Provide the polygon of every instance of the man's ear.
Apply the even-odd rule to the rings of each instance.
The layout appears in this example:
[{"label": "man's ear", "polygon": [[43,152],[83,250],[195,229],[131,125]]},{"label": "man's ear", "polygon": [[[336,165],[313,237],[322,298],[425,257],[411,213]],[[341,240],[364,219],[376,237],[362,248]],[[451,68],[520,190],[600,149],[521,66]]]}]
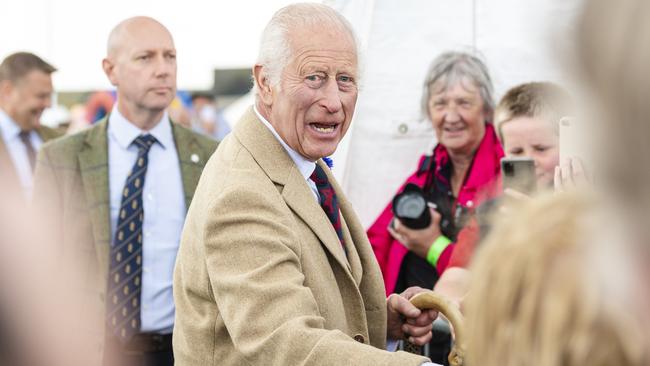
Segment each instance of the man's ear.
[{"label": "man's ear", "polygon": [[113,86],[117,86],[117,78],[115,74],[115,66],[113,62],[107,58],[102,59],[102,67],[106,75]]},{"label": "man's ear", "polygon": [[9,96],[12,92],[14,88],[13,82],[9,80],[4,80],[0,82],[0,97],[5,98]]},{"label": "man's ear", "polygon": [[260,99],[264,104],[268,106],[272,105],[273,97],[273,91],[267,74],[264,69],[263,65],[257,64],[253,68],[253,74],[255,86],[257,88]]}]

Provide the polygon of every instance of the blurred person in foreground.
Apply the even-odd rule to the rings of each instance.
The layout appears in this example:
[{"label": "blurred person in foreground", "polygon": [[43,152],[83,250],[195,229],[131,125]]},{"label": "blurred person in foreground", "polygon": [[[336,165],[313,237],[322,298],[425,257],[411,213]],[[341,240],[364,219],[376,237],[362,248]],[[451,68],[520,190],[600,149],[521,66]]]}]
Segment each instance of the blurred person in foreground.
[{"label": "blurred person in foreground", "polygon": [[171,122],[166,110],[176,93],[176,50],[170,32],[156,20],[146,17],[133,17],[120,22],[110,33],[107,44],[107,54],[102,63],[105,74],[117,90],[117,101],[109,115],[91,128],[46,145],[41,150],[36,171],[34,201],[50,226],[51,236],[64,255],[76,255],[87,269],[71,286],[78,286],[87,298],[82,314],[95,317],[96,326],[87,328],[88,337],[96,337],[94,359],[87,364],[121,365],[173,365],[171,342],[175,308],[172,293],[172,275],[185,215],[204,165],[216,147],[216,142]]},{"label": "blurred person in foreground", "polygon": [[0,189],[7,189],[11,190],[15,187],[20,187],[22,192],[17,193],[27,200],[31,197],[33,185],[33,173],[36,163],[36,155],[42,144],[47,141],[62,135],[55,130],[41,125],[40,120],[43,111],[51,106],[51,98],[53,91],[51,75],[57,69],[36,55],[26,52],[19,52],[7,56],[0,65]]},{"label": "blurred person in foreground", "polygon": [[647,20],[650,15],[650,3],[642,0],[625,0],[615,3],[599,0],[587,0],[578,21],[577,32],[577,55],[574,66],[582,80],[591,103],[586,108],[598,134],[596,146],[607,146],[596,150],[594,160],[599,162],[601,182],[613,200],[620,205],[620,215],[626,215],[626,220],[637,234],[636,241],[641,242],[650,250],[650,227],[648,221],[650,202],[650,163],[650,144],[648,140],[650,133],[650,75],[646,71],[650,56],[650,24]]},{"label": "blurred person in foreground", "polygon": [[503,151],[492,124],[494,106],[492,82],[486,67],[479,58],[465,53],[449,52],[437,57],[432,63],[425,79],[421,104],[422,111],[432,123],[438,142],[431,155],[422,156],[417,169],[403,184],[414,183],[423,189],[427,201],[434,203],[438,208],[431,210],[432,222],[427,228],[416,230],[407,227],[394,217],[392,203],[388,204],[376,221],[370,226],[367,233],[383,275],[387,294],[398,293],[413,285],[432,289],[439,276],[436,267],[444,267],[448,261],[459,232],[474,209],[499,193],[497,185],[500,171],[500,161]]},{"label": "blurred person in foreground", "polygon": [[[624,0],[615,4],[605,0],[587,0],[578,22],[576,68],[592,101],[587,106],[588,114],[603,148],[595,151],[607,205],[598,209],[607,211],[606,219],[587,226],[585,222],[593,210],[592,206],[569,200],[563,195],[539,203],[495,230],[479,253],[473,270],[477,273],[469,295],[466,312],[472,328],[468,351],[469,361],[487,365],[640,365],[649,365],[648,283],[650,263],[649,227],[647,222],[650,193],[647,183],[650,177],[647,161],[650,156],[650,145],[646,142],[650,132],[649,114],[650,79],[645,71],[650,57],[650,24],[645,20],[650,13],[650,3],[640,0]],[[499,260],[500,267],[493,266],[494,260]],[[494,283],[499,283],[499,290],[495,292]]]},{"label": "blurred person in foreground", "polygon": [[69,280],[79,277],[85,267],[73,258],[60,259],[60,252],[52,243],[48,235],[25,203],[21,187],[3,187],[0,191],[0,280],[0,365],[7,366],[83,366],[88,365],[87,357],[96,344],[87,341],[81,332],[71,332],[70,323],[79,326],[92,326],[80,319],[84,316],[78,312],[85,307],[79,305],[81,299],[69,291]]},{"label": "blurred person in foreground", "polygon": [[[630,233],[630,240],[620,242],[639,252],[638,257],[645,261],[645,273],[641,276],[647,289],[650,276],[650,228],[648,221],[650,202],[650,190],[647,183],[650,179],[650,145],[647,140],[650,135],[650,123],[648,119],[650,112],[650,76],[645,69],[650,57],[650,24],[646,21],[650,12],[650,3],[640,0],[625,0],[615,3],[599,0],[586,1],[576,29],[577,51],[576,63],[572,65],[580,76],[590,101],[588,109],[598,132],[595,146],[608,146],[594,151],[594,159],[599,162],[601,171],[599,177],[615,213],[626,225],[626,229]],[[650,337],[646,337],[646,348],[650,349]]]},{"label": "blurred person in foreground", "polygon": [[37,152],[43,143],[60,136],[59,132],[41,125],[40,121],[43,111],[51,105],[52,85],[51,75],[56,69],[36,55],[26,52],[19,52],[6,57],[0,65],[0,136],[0,215],[0,364],[8,366],[21,365],[84,365],[86,351],[89,345],[83,341],[83,337],[71,334],[62,337],[62,329],[67,329],[68,321],[76,321],[78,314],[69,306],[76,301],[66,291],[67,278],[80,273],[76,261],[58,262],[59,253],[53,246],[27,205],[31,192]]},{"label": "blurred person in foreground", "polygon": [[[563,188],[568,187],[572,179],[563,179],[559,173],[560,167],[559,134],[559,121],[564,116],[572,115],[573,111],[572,97],[561,86],[548,82],[533,82],[519,85],[509,89],[499,102],[495,111],[495,127],[507,157],[525,157],[534,159],[538,192],[551,189],[555,186]],[[435,287],[435,291],[440,293],[457,303],[461,303],[468,290],[470,275],[468,267],[476,248],[489,229],[492,216],[499,215],[502,200],[498,198],[478,208],[476,213],[465,228],[460,233],[447,267],[441,269],[442,275]],[[574,161],[568,161],[577,168],[573,172],[575,180],[579,179],[581,165]]]},{"label": "blurred person in foreground", "polygon": [[510,210],[500,218],[486,241],[479,249],[471,268],[474,274],[465,307],[468,328],[467,364],[490,366],[512,366],[519,365],[542,366],[644,366],[650,364],[650,349],[647,342],[650,336],[650,316],[647,311],[650,305],[650,292],[644,272],[648,262],[640,258],[636,249],[627,243],[630,238],[620,225],[619,219],[591,197],[562,193],[536,198]]},{"label": "blurred person in foreground", "polygon": [[318,4],[294,4],[278,10],[264,30],[257,62],[253,69],[256,100],[210,160],[200,180],[195,199],[189,210],[175,272],[174,286],[177,308],[174,335],[174,349],[177,365],[405,365],[427,364],[427,358],[407,353],[385,351],[386,339],[408,338],[419,345],[428,342],[435,312],[417,310],[406,300],[423,289],[410,288],[400,295],[385,296],[380,272],[363,229],[352,208],[322,158],[333,154],[351,123],[358,94],[358,58],[357,43],[350,24],[330,7]]}]

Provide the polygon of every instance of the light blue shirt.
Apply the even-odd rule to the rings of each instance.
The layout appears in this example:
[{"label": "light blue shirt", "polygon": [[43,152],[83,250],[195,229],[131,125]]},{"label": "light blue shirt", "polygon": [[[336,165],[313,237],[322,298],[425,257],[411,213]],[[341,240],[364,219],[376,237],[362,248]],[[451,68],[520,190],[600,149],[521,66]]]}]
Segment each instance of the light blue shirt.
[{"label": "light blue shirt", "polygon": [[[19,136],[21,129],[5,112],[0,109],[0,133],[9,154],[18,177],[24,194],[30,200],[33,186],[33,172],[29,160],[27,149],[25,145],[22,141]],[[32,130],[29,134],[30,141],[35,151],[39,150],[42,144],[42,140],[36,131]]]},{"label": "light blue shirt", "polygon": [[310,178],[316,167],[316,163],[307,159],[288,146],[270,123],[260,114],[255,105],[254,104],[253,109],[259,120],[268,128],[283,147],[297,167],[299,171],[306,181],[317,201],[319,201],[319,195],[318,190],[314,182]]},{"label": "light blue shirt", "polygon": [[158,124],[150,131],[142,131],[119,113],[115,106],[110,115],[107,131],[108,138],[111,236],[111,243],[113,242],[124,185],[128,175],[137,158],[138,150],[132,143],[137,136],[149,133],[159,141],[153,145],[149,152],[148,166],[142,195],[144,212],[143,233],[143,249],[141,306],[141,332],[172,333],[175,311],[172,289],[173,271],[186,212],[181,172],[170,121],[166,113]]}]

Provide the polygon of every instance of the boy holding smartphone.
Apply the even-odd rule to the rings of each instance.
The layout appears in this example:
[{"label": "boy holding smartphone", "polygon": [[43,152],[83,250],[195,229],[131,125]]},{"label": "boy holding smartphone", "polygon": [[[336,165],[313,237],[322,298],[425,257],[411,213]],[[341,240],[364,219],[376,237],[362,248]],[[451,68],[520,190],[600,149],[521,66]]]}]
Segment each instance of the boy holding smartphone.
[{"label": "boy holding smartphone", "polygon": [[[572,115],[572,98],[564,89],[555,84],[547,82],[534,82],[519,85],[509,90],[496,106],[494,124],[507,158],[531,158],[534,165],[534,172],[537,190],[552,189],[554,185],[564,188],[571,175],[570,171],[563,175],[560,168],[559,121],[563,116]],[[466,268],[474,252],[476,246],[487,229],[485,225],[480,226],[480,217],[474,219],[460,232],[447,268],[438,269],[442,275],[435,287],[435,291],[439,292],[457,303],[461,303],[467,291],[470,273]],[[487,210],[479,208],[477,212],[478,217]],[[569,161],[562,164],[569,167],[573,164]]]}]

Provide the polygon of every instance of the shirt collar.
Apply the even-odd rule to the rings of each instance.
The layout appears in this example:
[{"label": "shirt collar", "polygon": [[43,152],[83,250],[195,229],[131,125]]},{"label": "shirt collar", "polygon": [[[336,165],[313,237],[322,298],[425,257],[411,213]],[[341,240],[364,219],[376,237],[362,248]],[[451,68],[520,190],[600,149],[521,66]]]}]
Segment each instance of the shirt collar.
[{"label": "shirt collar", "polygon": [[148,131],[143,131],[132,123],[121,114],[118,109],[116,104],[113,108],[109,117],[108,133],[114,137],[117,142],[122,148],[127,149],[138,136],[146,134],[151,134],[164,149],[174,143],[171,125],[167,112],[165,112],[157,125],[152,129]]},{"label": "shirt collar", "polygon": [[10,116],[0,109],[0,130],[5,139],[11,139],[18,136],[21,131],[20,127],[16,124]]},{"label": "shirt collar", "polygon": [[294,162],[305,180],[309,180],[316,167],[316,163],[309,160],[304,157],[288,146],[276,131],[272,125],[260,114],[256,106],[254,104],[253,109],[258,118],[272,133],[275,137],[280,143],[287,152],[290,157]]}]

